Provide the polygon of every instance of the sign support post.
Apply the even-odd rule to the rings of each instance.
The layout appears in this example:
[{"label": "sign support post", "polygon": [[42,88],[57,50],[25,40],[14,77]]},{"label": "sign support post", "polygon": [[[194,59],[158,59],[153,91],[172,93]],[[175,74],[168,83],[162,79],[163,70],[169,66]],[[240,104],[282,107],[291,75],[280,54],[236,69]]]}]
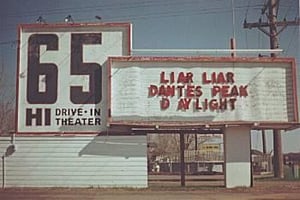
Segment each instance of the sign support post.
[{"label": "sign support post", "polygon": [[251,187],[251,160],[250,152],[251,146],[250,127],[243,126],[238,127],[234,126],[232,127],[226,127],[224,135],[224,145],[225,149],[224,153],[225,161],[225,184],[226,188],[242,187]]},{"label": "sign support post", "polygon": [[180,166],[181,172],[181,186],[184,187],[185,185],[185,162],[184,158],[185,144],[184,133],[180,133],[180,164],[181,168]]}]

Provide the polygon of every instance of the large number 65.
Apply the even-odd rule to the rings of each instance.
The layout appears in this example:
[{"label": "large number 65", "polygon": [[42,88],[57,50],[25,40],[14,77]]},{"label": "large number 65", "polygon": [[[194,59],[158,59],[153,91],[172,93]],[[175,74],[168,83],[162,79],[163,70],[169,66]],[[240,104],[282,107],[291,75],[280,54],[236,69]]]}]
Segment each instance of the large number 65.
[{"label": "large number 65", "polygon": [[[58,68],[56,64],[52,63],[40,63],[40,45],[46,45],[46,50],[58,50],[58,44],[59,40],[57,35],[53,34],[34,34],[29,37],[28,44],[28,67],[27,90],[27,101],[31,104],[52,104],[57,101],[58,85]],[[101,65],[97,63],[83,63],[83,44],[101,44],[101,33],[82,33],[78,34],[71,34],[71,52],[70,56],[71,62],[70,71],[70,75],[89,75],[89,92],[84,92],[82,86],[70,86],[70,99],[73,104],[96,104],[100,102],[102,97],[102,90],[101,86],[102,78],[102,72]],[[45,83],[45,89],[40,92],[39,83],[42,76]]]}]

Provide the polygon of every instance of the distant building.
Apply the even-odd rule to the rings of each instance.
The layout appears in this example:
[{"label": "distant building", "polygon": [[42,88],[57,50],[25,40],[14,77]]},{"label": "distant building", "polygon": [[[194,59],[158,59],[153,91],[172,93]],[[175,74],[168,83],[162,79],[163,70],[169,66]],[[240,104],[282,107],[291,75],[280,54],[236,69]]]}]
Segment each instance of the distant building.
[{"label": "distant building", "polygon": [[200,146],[199,150],[203,153],[218,152],[222,152],[223,150],[221,148],[221,143],[217,144],[219,143],[202,143],[204,144],[200,144]]},{"label": "distant building", "polygon": [[299,166],[300,162],[300,153],[287,153],[289,154],[284,154],[284,164],[287,165],[291,165],[298,164]]},{"label": "distant building", "polygon": [[300,152],[298,153],[292,153],[284,154],[284,163],[286,166],[285,174],[285,178],[292,179],[299,179],[300,177]]}]

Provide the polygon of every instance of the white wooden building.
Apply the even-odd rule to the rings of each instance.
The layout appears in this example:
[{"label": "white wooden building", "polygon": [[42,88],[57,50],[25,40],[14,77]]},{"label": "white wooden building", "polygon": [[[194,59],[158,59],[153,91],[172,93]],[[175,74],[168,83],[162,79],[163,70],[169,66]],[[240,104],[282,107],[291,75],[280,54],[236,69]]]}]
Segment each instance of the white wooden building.
[{"label": "white wooden building", "polygon": [[[95,137],[87,136],[62,136],[40,137],[36,136],[34,137],[16,137],[14,143],[16,148],[14,152],[8,153],[7,157],[2,157],[1,174],[2,186],[7,187],[138,187],[140,188],[147,187],[147,153],[146,136],[99,136]],[[0,137],[0,151],[4,156],[7,149],[11,144],[11,137]]]}]

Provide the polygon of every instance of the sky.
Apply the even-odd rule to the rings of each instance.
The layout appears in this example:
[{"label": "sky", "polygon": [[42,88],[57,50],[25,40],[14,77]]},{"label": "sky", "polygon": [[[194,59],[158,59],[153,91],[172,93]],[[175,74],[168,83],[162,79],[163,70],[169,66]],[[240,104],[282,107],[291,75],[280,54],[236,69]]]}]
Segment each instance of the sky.
[{"label": "sky", "polygon": [[[254,28],[250,30],[243,28],[243,22],[257,22],[260,18],[266,22],[266,15],[260,14],[266,0],[154,0],[50,0],[2,0],[0,11],[0,64],[5,68],[3,74],[5,78],[4,87],[6,91],[14,93],[16,86],[15,82],[17,63],[17,28],[18,24],[31,23],[35,23],[38,17],[42,16],[47,23],[63,23],[64,19],[67,15],[71,15],[75,22],[100,22],[94,16],[100,16],[102,22],[129,22],[133,24],[132,49],[229,49],[229,38],[235,36],[238,49],[269,49],[269,39],[267,35]],[[300,30],[298,26],[288,26],[279,36],[279,42],[280,48],[284,51],[278,56],[287,57],[295,57],[298,68],[298,74],[297,74],[299,85],[300,59],[299,46],[300,48]],[[278,20],[293,20],[299,16],[299,0],[280,0]],[[284,152],[300,151],[300,129],[283,134],[283,148]],[[253,148],[261,148],[260,135],[254,131],[252,135],[253,143]],[[268,143],[268,150],[272,152],[272,134],[267,133]],[[206,56],[220,56],[219,54],[212,52],[203,54]],[[239,54],[237,56],[258,56],[255,54],[247,55]],[[141,55],[136,50],[135,55]],[[300,94],[300,86],[298,86],[298,93]]]}]

